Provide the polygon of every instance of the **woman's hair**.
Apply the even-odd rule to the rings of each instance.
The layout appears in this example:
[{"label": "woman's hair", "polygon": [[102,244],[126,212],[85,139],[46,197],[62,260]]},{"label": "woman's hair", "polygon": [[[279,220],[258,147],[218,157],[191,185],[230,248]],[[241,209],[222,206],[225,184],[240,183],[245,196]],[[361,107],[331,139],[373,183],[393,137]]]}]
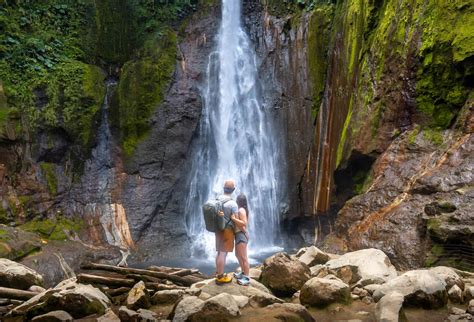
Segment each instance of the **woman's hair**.
[{"label": "woman's hair", "polygon": [[239,194],[236,200],[236,202],[239,208],[244,208],[246,212],[247,216],[247,220],[249,216],[248,204],[247,199],[245,195],[246,194],[240,193],[242,194]]}]

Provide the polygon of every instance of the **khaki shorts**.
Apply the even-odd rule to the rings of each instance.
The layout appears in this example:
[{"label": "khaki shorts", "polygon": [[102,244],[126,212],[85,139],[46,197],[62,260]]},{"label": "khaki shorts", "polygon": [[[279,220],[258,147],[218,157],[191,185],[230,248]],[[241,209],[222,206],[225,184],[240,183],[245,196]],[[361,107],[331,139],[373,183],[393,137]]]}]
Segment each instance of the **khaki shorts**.
[{"label": "khaki shorts", "polygon": [[225,230],[219,231],[215,233],[216,241],[216,251],[229,252],[233,252],[234,248],[234,234],[233,229],[226,228]]}]

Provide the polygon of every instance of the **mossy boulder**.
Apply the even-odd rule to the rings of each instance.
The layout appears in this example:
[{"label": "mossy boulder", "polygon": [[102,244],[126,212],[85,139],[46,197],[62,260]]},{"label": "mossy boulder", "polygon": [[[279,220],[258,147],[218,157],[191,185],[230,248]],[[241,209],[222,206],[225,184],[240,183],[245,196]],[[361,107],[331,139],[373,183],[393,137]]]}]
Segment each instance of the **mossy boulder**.
[{"label": "mossy boulder", "polygon": [[40,238],[37,234],[25,231],[21,229],[6,226],[0,224],[0,257],[6,258],[12,260],[16,260],[22,258],[31,253],[35,251],[40,249],[42,244]]},{"label": "mossy boulder", "polygon": [[37,233],[42,237],[49,240],[67,240],[68,238],[67,234],[74,232],[79,232],[83,228],[84,224],[80,219],[73,220],[61,217],[51,219],[35,219],[28,222],[19,227],[24,231]]}]

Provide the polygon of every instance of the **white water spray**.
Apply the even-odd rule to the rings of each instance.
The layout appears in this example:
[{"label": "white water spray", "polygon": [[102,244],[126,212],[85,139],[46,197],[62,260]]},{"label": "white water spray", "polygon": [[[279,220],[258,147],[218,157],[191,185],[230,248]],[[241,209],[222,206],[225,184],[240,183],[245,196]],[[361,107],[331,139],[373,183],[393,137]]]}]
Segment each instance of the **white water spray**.
[{"label": "white water spray", "polygon": [[213,258],[215,251],[214,234],[206,232],[201,207],[206,200],[222,193],[224,180],[230,177],[236,181],[237,189],[234,198],[240,191],[247,195],[249,206],[250,253],[263,251],[276,245],[279,235],[279,204],[278,195],[279,181],[277,168],[278,152],[277,139],[274,138],[269,111],[262,108],[256,82],[257,78],[256,57],[249,40],[241,25],[241,3],[236,0],[222,0],[222,20],[218,36],[218,49],[209,56],[206,87],[203,91],[204,106],[193,156],[193,163],[190,175],[189,194],[186,203],[187,226],[189,234],[193,242],[193,257]]}]

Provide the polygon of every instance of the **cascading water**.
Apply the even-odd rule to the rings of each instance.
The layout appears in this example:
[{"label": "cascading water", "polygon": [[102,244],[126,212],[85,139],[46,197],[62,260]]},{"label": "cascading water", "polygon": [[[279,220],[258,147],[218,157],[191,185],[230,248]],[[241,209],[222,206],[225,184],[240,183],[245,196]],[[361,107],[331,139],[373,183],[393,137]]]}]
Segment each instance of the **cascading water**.
[{"label": "cascading water", "polygon": [[190,175],[189,194],[186,203],[187,224],[188,232],[193,242],[193,256],[209,258],[215,254],[214,234],[206,232],[200,206],[207,200],[222,193],[224,180],[228,178],[233,178],[238,186],[234,197],[241,192],[246,194],[249,202],[249,230],[251,237],[249,245],[251,251],[275,246],[279,233],[279,204],[278,195],[279,181],[277,168],[278,152],[278,141],[273,137],[272,124],[269,113],[262,108],[256,82],[257,76],[256,57],[249,40],[241,25],[241,1],[231,0],[222,0],[222,20],[218,36],[218,49],[209,56],[206,85],[203,91],[204,106],[199,127],[199,134],[193,152],[193,162]]}]

